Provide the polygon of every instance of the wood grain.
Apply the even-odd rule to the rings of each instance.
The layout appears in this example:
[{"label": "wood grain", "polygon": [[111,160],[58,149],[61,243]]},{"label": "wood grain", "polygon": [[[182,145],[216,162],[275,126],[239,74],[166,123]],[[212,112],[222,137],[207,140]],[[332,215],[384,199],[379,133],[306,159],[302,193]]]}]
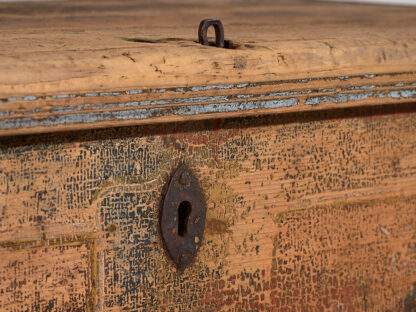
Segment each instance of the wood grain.
[{"label": "wood grain", "polygon": [[[86,235],[95,242],[95,260],[85,258],[82,263],[96,268],[96,274],[85,278],[94,280],[95,311],[172,311],[410,311],[414,308],[416,272],[416,112],[413,104],[286,114],[260,118],[182,123],[162,126],[144,126],[81,132],[64,135],[54,134],[2,139],[0,153],[0,184],[1,200],[0,241],[6,246],[18,245],[29,237],[40,242],[47,240],[59,241],[62,237]],[[208,205],[206,230],[196,262],[182,273],[178,272],[165,251],[159,232],[159,213],[164,187],[173,169],[182,161],[192,168],[204,191]],[[10,252],[0,259],[0,267],[5,268],[13,261],[23,261],[30,252]],[[1,310],[7,306],[18,310],[19,303],[0,293]],[[78,259],[83,253],[69,247],[63,254]],[[27,281],[34,281],[41,277],[37,270],[29,270]],[[55,300],[57,309],[66,310],[63,302],[48,294],[49,300]],[[51,289],[54,279],[42,280],[42,286]],[[45,254],[53,256],[58,247],[42,249]],[[26,303],[37,300],[32,292],[28,292]],[[79,305],[86,300],[82,296],[72,304]]]},{"label": "wood grain", "polygon": [[[203,102],[192,106],[168,104],[161,108],[156,102],[170,96],[171,101],[182,95],[156,92],[167,89],[186,90],[196,88],[202,90],[197,96],[227,96],[229,89],[214,87],[254,83],[285,84],[286,89],[280,88],[279,92],[298,90],[312,93],[316,105],[302,105],[305,98],[299,95],[289,103],[297,103],[295,110],[310,110],[337,105],[341,107],[358,104],[353,99],[362,98],[359,105],[398,101],[414,101],[416,74],[416,8],[391,7],[305,1],[257,1],[253,3],[240,0],[231,2],[215,1],[166,1],[156,2],[127,1],[81,1],[30,3],[0,3],[0,10],[0,91],[0,135],[8,135],[80,129],[104,128],[112,126],[239,116],[274,113],[286,110],[287,105],[272,103],[272,109],[258,99],[255,104],[239,101],[235,110],[230,109],[233,105],[220,100],[214,116]],[[220,49],[201,45],[195,42],[200,19],[217,16],[224,22],[226,38],[234,49]],[[139,103],[149,98],[152,104],[134,110],[125,103]],[[331,94],[319,93],[330,88],[338,77],[345,78],[356,77],[345,82],[340,78]],[[81,99],[84,95],[105,94],[97,99],[93,96]],[[97,103],[106,104],[108,108],[94,108]],[[311,88],[309,79],[316,81],[315,86]],[[182,113],[181,109],[195,113],[189,114]],[[231,92],[255,90],[238,90],[234,88]],[[376,90],[361,89],[366,86]],[[352,88],[346,93],[343,88]]]}]

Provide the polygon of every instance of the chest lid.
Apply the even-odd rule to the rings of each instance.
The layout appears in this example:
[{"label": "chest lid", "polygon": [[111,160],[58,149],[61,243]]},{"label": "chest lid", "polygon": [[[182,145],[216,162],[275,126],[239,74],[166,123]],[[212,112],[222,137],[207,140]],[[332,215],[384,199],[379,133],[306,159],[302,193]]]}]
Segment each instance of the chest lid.
[{"label": "chest lid", "polygon": [[[134,1],[60,1],[0,4],[0,41],[2,48],[0,55],[0,135],[10,135],[131,125],[288,112],[367,105],[379,105],[416,101],[416,8],[299,1],[257,1],[253,3],[238,0],[231,3],[220,1],[166,1],[160,2]],[[222,21],[225,35],[224,48],[202,45],[198,41],[198,28],[200,21],[207,18],[217,18]]]}]

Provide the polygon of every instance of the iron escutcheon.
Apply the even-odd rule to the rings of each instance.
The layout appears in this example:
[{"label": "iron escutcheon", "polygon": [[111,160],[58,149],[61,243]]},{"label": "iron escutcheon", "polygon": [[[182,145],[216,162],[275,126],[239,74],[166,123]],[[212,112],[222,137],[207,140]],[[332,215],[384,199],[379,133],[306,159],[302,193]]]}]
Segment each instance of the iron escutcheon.
[{"label": "iron escutcheon", "polygon": [[181,164],[173,173],[166,192],[161,212],[161,232],[167,249],[176,266],[180,269],[184,269],[192,263],[196,255],[198,249],[202,241],[206,217],[206,204],[204,195],[196,177],[184,164]]}]

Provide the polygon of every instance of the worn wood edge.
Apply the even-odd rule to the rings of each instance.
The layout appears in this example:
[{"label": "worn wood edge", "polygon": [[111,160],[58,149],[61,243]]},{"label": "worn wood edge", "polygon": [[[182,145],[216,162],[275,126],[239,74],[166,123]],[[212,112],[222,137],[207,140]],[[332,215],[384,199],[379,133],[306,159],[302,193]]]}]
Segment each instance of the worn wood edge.
[{"label": "worn wood edge", "polygon": [[[10,96],[17,94],[23,96],[36,92],[77,92],[97,89],[106,91],[112,88],[123,89],[139,87],[168,87],[210,84],[256,82],[268,80],[319,77],[331,75],[349,75],[416,70],[415,63],[416,42],[412,34],[408,35],[387,34],[381,39],[372,35],[356,35],[352,38],[346,38],[302,40],[275,40],[272,36],[266,40],[256,39],[252,43],[240,33],[233,32],[231,39],[240,48],[232,49],[221,49],[201,45],[195,42],[188,28],[186,37],[182,42],[152,43],[127,42],[121,38],[127,36],[122,32],[105,34],[120,44],[106,42],[102,49],[80,48],[72,50],[63,50],[52,48],[48,51],[22,50],[22,44],[27,45],[27,41],[21,43],[17,35],[16,42],[3,42],[15,47],[16,52],[0,55],[1,68],[0,73],[0,94]],[[90,35],[83,38],[94,44],[96,39]],[[47,44],[43,38],[36,38]],[[100,32],[94,35],[103,36]],[[60,34],[66,38],[65,33]]]},{"label": "worn wood edge", "polygon": [[94,129],[113,127],[198,120],[217,118],[238,117],[293,112],[299,112],[372,105],[385,105],[416,102],[416,72],[403,72],[399,73],[376,74],[270,81],[253,83],[223,84],[168,88],[116,90],[117,91],[58,94],[29,95],[24,97],[11,97],[0,99],[0,136]]}]

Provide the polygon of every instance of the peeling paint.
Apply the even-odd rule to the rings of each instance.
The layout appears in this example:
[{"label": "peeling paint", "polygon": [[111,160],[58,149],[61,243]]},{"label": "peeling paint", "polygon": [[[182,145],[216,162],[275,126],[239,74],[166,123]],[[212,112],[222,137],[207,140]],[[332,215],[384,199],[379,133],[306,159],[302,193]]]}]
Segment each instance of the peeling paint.
[{"label": "peeling paint", "polygon": [[298,100],[294,98],[265,101],[257,101],[235,102],[212,104],[193,106],[181,106],[174,108],[155,108],[117,111],[95,112],[52,116],[41,119],[30,118],[28,117],[9,119],[0,121],[0,129],[14,129],[24,127],[28,128],[42,126],[54,126],[64,124],[80,124],[84,123],[108,121],[119,120],[139,120],[165,116],[186,115],[209,114],[221,112],[230,112],[242,110],[251,110],[263,108],[276,108],[292,106],[299,104]]},{"label": "peeling paint", "polygon": [[215,89],[219,90],[224,89],[231,89],[235,87],[235,85],[231,84],[228,84],[224,85],[218,85],[200,86],[196,86],[191,88],[191,91],[205,91]]},{"label": "peeling paint", "polygon": [[[31,101],[47,99],[48,97],[58,99],[84,97],[115,96],[124,95],[132,95],[141,94],[145,92],[155,93],[176,92],[197,92],[211,90],[226,90],[235,88],[238,89],[249,87],[253,87],[271,85],[269,86],[290,83],[305,83],[315,81],[334,81],[338,80],[343,81],[356,78],[367,79],[371,79],[377,77],[402,75],[406,74],[415,75],[416,72],[406,72],[402,73],[378,74],[371,74],[360,76],[361,75],[350,76],[328,77],[315,78],[282,80],[251,83],[229,84],[222,84],[202,86],[184,87],[180,87],[152,89],[144,90],[146,89],[137,89],[109,92],[91,92],[75,94],[42,95],[30,95],[23,97],[12,97],[0,99],[2,103],[21,101]],[[416,82],[411,84],[416,86]]]},{"label": "peeling paint", "polygon": [[416,98],[416,89],[409,89],[401,90],[394,90],[390,91],[386,94],[384,91],[378,92],[349,93],[341,93],[333,95],[327,96],[320,96],[312,97],[308,98],[305,102],[306,105],[315,105],[326,102],[340,103],[344,103],[352,101],[357,101],[364,100],[370,98],[380,98],[405,99]]},{"label": "peeling paint", "polygon": [[[412,86],[415,82],[403,83],[395,83],[389,86],[399,86],[403,88],[391,90],[385,85],[366,84],[341,88],[343,92],[337,93],[337,88],[307,88],[298,90],[276,91],[266,93],[220,94],[211,90],[226,90],[255,87],[292,82],[306,82],[325,79],[323,78],[253,83],[216,85],[155,89],[146,91],[139,89],[109,92],[90,92],[83,95],[67,94],[54,95],[50,98],[61,100],[82,96],[86,98],[104,96],[137,95],[134,100],[117,102],[114,98],[111,102],[97,103],[85,103],[77,105],[67,105],[68,101],[64,101],[61,105],[52,105],[46,112],[38,107],[25,110],[13,110],[9,109],[0,111],[0,130],[4,130],[79,124],[85,124],[97,122],[125,120],[141,120],[172,116],[187,116],[206,115],[216,113],[241,112],[259,109],[275,109],[285,107],[291,107],[303,103],[307,105],[316,105],[324,103],[333,103],[337,104],[376,99],[383,99],[387,98],[396,100],[416,98],[416,89]],[[148,99],[149,93],[165,93],[169,91],[178,92],[187,95],[193,92],[205,91],[205,95],[176,98],[174,93],[171,98],[159,98],[156,94],[154,99]],[[48,96],[38,97],[27,96],[19,99],[27,101],[46,99]],[[354,78],[352,75],[347,77],[325,78],[327,80],[342,80]],[[142,92],[147,99],[140,99]],[[379,91],[373,89],[384,88]],[[310,96],[305,98],[305,94]]]},{"label": "peeling paint", "polygon": [[[367,90],[372,89],[376,87],[375,85],[364,85],[362,86],[354,86],[349,88],[345,88],[341,89],[342,91],[353,90]],[[398,84],[394,85],[397,86],[397,85]]]},{"label": "peeling paint", "polygon": [[[23,117],[13,118],[0,120],[0,129],[7,129],[28,128],[42,126],[55,126],[65,124],[78,124],[107,121],[122,120],[141,120],[151,118],[166,116],[187,116],[225,112],[248,111],[256,109],[271,109],[294,106],[299,104],[299,99],[295,98],[288,98],[268,100],[234,101],[230,102],[231,96],[208,96],[183,99],[162,100],[150,101],[137,101],[121,103],[117,103],[97,104],[93,106],[89,104],[73,107],[66,106],[52,109],[52,113],[72,112],[90,109],[96,109],[120,108],[188,103],[194,103],[199,105],[188,105],[172,107],[161,107],[139,108],[132,110],[87,112],[83,113],[48,116],[41,119],[37,118]],[[339,103],[345,103],[353,101],[361,101],[370,98],[408,99],[416,97],[416,89],[400,89],[389,91],[386,95],[385,91],[377,92],[343,93],[310,97],[305,100],[305,105],[315,105],[326,102]],[[293,92],[270,93],[263,96],[271,96],[293,94],[301,94],[310,93],[310,91],[297,91]],[[208,104],[203,103],[212,101],[228,101],[223,102]],[[2,116],[10,116],[10,112],[4,112]]]}]

